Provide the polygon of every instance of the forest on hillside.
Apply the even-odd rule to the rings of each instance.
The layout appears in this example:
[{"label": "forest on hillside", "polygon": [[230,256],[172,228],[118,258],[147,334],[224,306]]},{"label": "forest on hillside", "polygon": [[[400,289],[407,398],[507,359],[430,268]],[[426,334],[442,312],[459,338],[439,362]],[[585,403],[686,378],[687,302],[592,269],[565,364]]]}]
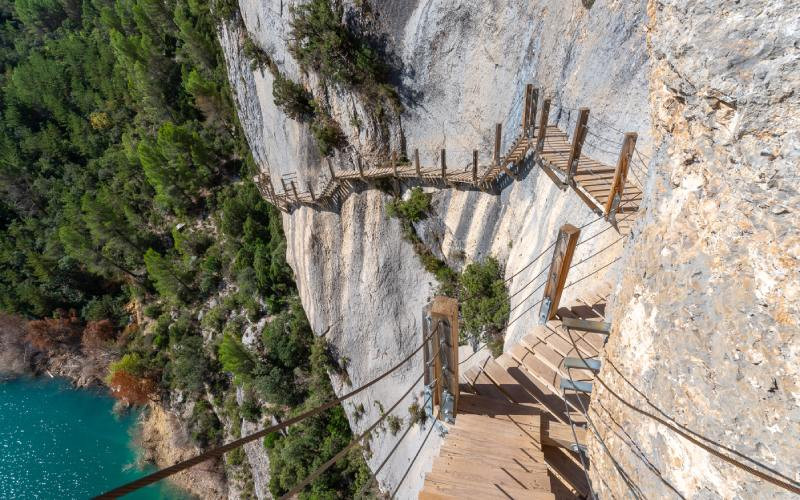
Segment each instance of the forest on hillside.
[{"label": "forest on hillside", "polygon": [[[177,0],[1,0],[0,5],[0,226],[0,309],[29,319],[28,340],[41,350],[77,350],[99,346],[116,354],[107,379],[115,395],[136,403],[194,405],[187,425],[199,446],[208,447],[239,436],[242,419],[261,422],[269,416],[294,413],[332,396],[328,371],[338,369],[323,340],[315,339],[297,298],[291,270],[285,262],[285,244],[279,213],[262,199],[252,180],[254,165],[237,120],[216,31],[220,22],[240,22],[236,3]],[[337,407],[263,443],[272,460],[272,494],[282,493],[350,442],[350,429],[342,409]],[[368,472],[359,451],[313,482],[303,495],[317,497],[348,497],[365,483]],[[241,341],[244,328],[270,316],[254,347]],[[245,459],[241,450],[227,454],[226,467],[240,475]],[[244,387],[245,403],[236,403],[236,386]]]}]

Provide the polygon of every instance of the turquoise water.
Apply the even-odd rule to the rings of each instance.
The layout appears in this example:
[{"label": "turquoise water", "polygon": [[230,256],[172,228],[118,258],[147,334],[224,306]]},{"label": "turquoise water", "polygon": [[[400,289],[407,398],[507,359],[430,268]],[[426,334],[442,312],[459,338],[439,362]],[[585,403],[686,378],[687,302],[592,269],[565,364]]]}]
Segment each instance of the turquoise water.
[{"label": "turquoise water", "polygon": [[[131,434],[136,417],[133,413],[120,418],[112,413],[113,399],[97,391],[73,389],[66,381],[57,379],[18,379],[0,383],[0,499],[34,498],[51,499],[87,498],[139,477],[153,469],[136,469],[136,453],[131,441]],[[134,499],[177,498],[183,496],[165,484],[156,484],[127,497]]]}]

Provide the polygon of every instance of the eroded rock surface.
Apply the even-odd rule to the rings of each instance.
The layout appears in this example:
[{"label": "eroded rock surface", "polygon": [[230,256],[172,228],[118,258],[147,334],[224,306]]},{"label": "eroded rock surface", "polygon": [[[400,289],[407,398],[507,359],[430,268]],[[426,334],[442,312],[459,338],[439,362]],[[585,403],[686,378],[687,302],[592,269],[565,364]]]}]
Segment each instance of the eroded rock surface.
[{"label": "eroded rock surface", "polygon": [[[743,1],[734,3],[651,1],[649,43],[652,56],[651,108],[657,151],[651,163],[650,203],[634,245],[628,249],[614,313],[616,320],[601,376],[616,393],[644,410],[664,416],[797,481],[800,477],[800,403],[799,374],[800,262],[798,167],[800,163],[800,50],[800,24],[796,3]],[[622,405],[610,392],[599,386],[593,405],[607,448],[646,497],[690,496],[694,498],[788,498],[792,495],[714,457],[662,426]],[[605,494],[629,492],[604,450],[594,441],[591,452],[595,487]],[[623,376],[649,397],[649,403],[623,380]]]},{"label": "eroded rock surface", "polygon": [[[648,59],[645,44],[645,2],[596,1],[589,9],[579,2],[434,0],[410,2],[384,0],[372,2],[372,25],[379,27],[402,68],[397,77],[407,109],[400,119],[392,117],[382,127],[373,121],[360,98],[337,88],[325,88],[315,76],[302,74],[287,49],[289,12],[295,2],[239,0],[246,31],[289,78],[306,84],[340,122],[350,145],[332,161],[335,169],[353,168],[353,154],[357,151],[366,156],[400,147],[419,148],[424,164],[438,162],[438,150],[446,147],[448,165],[462,169],[476,147],[485,160],[490,154],[495,123],[503,123],[505,146],[518,134],[525,83],[535,83],[554,103],[550,115],[565,129],[572,130],[578,106],[591,107],[590,128],[606,140],[621,141],[623,131],[638,131],[640,149],[649,153]],[[373,188],[350,196],[337,213],[300,208],[284,216],[289,262],[294,269],[304,308],[317,335],[326,335],[347,367],[347,377],[334,379],[335,389],[340,393],[374,378],[412,351],[421,342],[421,307],[435,294],[436,282],[422,267],[410,244],[403,240],[399,223],[385,215],[388,196]],[[491,254],[505,263],[507,277],[525,269],[510,281],[514,322],[508,331],[507,344],[524,335],[537,316],[538,281],[530,282],[546,264],[546,258],[529,267],[524,267],[553,241],[558,227],[565,222],[580,226],[597,218],[573,193],[560,191],[536,168],[496,196],[473,191],[435,190],[431,230],[440,233],[441,252],[454,269]],[[280,174],[296,172],[300,189],[312,182],[318,193],[325,173],[307,126],[290,120],[273,105],[270,72],[251,69],[242,52],[243,28],[230,24],[220,33],[242,122],[258,165],[273,176],[278,192]],[[414,498],[437,447],[438,433],[432,433],[410,471],[407,467],[427,436],[427,429],[412,429],[377,478],[388,492],[401,483],[399,497]],[[388,409],[421,373],[421,356],[344,406],[355,432],[361,432],[379,416],[378,402]],[[585,228],[587,242],[580,247],[575,261],[590,257],[571,275],[578,279],[596,270],[609,271],[623,244],[603,220]],[[384,430],[374,433],[368,463],[375,470],[399,438]],[[593,157],[614,164],[618,147],[593,136],[583,149]],[[397,407],[406,426],[411,395]],[[419,402],[421,387],[411,394]],[[364,415],[354,410],[363,404]]]}]

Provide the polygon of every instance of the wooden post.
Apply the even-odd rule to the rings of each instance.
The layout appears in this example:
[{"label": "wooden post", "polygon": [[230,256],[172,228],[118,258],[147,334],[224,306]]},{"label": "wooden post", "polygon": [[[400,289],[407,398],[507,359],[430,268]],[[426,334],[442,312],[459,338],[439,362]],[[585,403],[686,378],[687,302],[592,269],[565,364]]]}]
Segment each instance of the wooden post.
[{"label": "wooden post", "polygon": [[525,88],[525,92],[524,101],[523,114],[521,126],[522,130],[522,135],[527,138],[529,128],[531,103],[532,93],[533,88],[532,84],[527,84]]},{"label": "wooden post", "polygon": [[357,159],[357,167],[359,172],[359,176],[362,180],[365,178],[363,166],[362,161],[360,156],[357,156],[356,161]]},{"label": "wooden post", "polygon": [[288,199],[288,190],[285,182],[283,177],[281,177],[280,180],[282,185],[283,191],[284,197],[285,195]]},{"label": "wooden post", "polygon": [[527,127],[526,135],[529,139],[533,137],[535,132],[535,121],[537,110],[538,105],[539,89],[534,87],[531,92],[530,109],[528,114],[529,120]]},{"label": "wooden post", "polygon": [[393,175],[396,179],[398,176],[397,153],[396,151],[392,151],[391,158],[392,167],[393,171]]},{"label": "wooden post", "polygon": [[607,218],[610,216],[613,208],[615,216],[618,207],[622,198],[627,177],[630,161],[634,152],[638,135],[634,132],[629,132],[624,135],[624,139],[618,160],[611,189],[606,203],[604,213]]},{"label": "wooden post", "polygon": [[538,128],[539,131],[537,137],[536,152],[540,153],[543,151],[546,134],[547,125],[549,117],[549,112],[551,101],[550,99],[544,99],[539,119],[539,123]]},{"label": "wooden post", "polygon": [[314,192],[311,182],[309,182],[307,183],[308,191],[309,191],[312,202],[316,201],[315,193]]},{"label": "wooden post", "polygon": [[477,185],[478,181],[478,151],[473,149],[472,177],[473,183]]},{"label": "wooden post", "polygon": [[419,151],[420,150],[416,149],[414,151],[414,155],[415,169],[417,177],[421,177],[421,172],[419,155]]},{"label": "wooden post", "polygon": [[494,155],[493,157],[494,161],[494,165],[499,165],[500,161],[500,154],[502,126],[501,124],[496,124],[495,135],[495,140]]},{"label": "wooden post", "polygon": [[294,180],[290,181],[290,183],[292,190],[295,200],[299,202],[299,197],[296,188]]},{"label": "wooden post", "polygon": [[[456,299],[440,296],[436,296],[426,308],[425,316],[430,319],[424,322],[430,326],[422,331],[426,336],[435,329],[430,348],[425,350],[426,366],[431,360],[431,356],[439,352],[432,365],[434,369],[426,374],[425,381],[426,385],[436,380],[433,397],[434,403],[440,406],[445,420],[452,422],[457,413],[458,406],[459,386],[458,331],[459,327],[458,314],[458,303]],[[450,405],[445,400],[445,395],[450,398]]]},{"label": "wooden post", "polygon": [[573,135],[573,139],[567,164],[567,172],[565,184],[569,185],[574,185],[574,180],[573,178],[576,173],[581,153],[583,143],[586,135],[589,112],[589,108],[580,108]]},{"label": "wooden post", "polygon": [[543,297],[542,305],[540,309],[540,323],[544,323],[555,317],[574,253],[580,233],[580,229],[566,223],[560,228],[554,250]]},{"label": "wooden post", "polygon": [[581,230],[569,224],[565,224],[560,228],[554,249],[553,255],[540,308],[539,323],[543,324],[555,317],[574,253]]},{"label": "wooden post", "polygon": [[330,158],[326,158],[326,160],[329,172],[332,180],[334,180],[337,178],[336,177]]},{"label": "wooden post", "polygon": [[446,156],[445,149],[442,149],[440,158],[441,162],[441,172],[442,178],[445,182],[446,180]]}]

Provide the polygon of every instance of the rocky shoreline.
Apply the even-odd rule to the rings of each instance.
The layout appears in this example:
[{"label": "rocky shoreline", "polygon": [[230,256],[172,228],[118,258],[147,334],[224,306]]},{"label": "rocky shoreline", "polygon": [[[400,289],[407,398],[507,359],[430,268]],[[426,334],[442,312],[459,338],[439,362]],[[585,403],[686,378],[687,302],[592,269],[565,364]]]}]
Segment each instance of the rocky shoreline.
[{"label": "rocky shoreline", "polygon": [[[67,379],[76,389],[107,388],[105,377],[109,364],[118,357],[114,352],[106,349],[59,349],[47,352],[36,349],[25,340],[24,320],[12,316],[0,315],[0,382],[26,376],[60,378]],[[154,401],[145,407],[136,425],[135,443],[141,450],[141,461],[165,467],[200,453],[200,449],[193,445],[181,420]],[[215,461],[201,464],[169,479],[179,488],[199,498],[227,498],[227,485],[221,462]],[[125,412],[127,406],[119,402],[115,408]]]}]

